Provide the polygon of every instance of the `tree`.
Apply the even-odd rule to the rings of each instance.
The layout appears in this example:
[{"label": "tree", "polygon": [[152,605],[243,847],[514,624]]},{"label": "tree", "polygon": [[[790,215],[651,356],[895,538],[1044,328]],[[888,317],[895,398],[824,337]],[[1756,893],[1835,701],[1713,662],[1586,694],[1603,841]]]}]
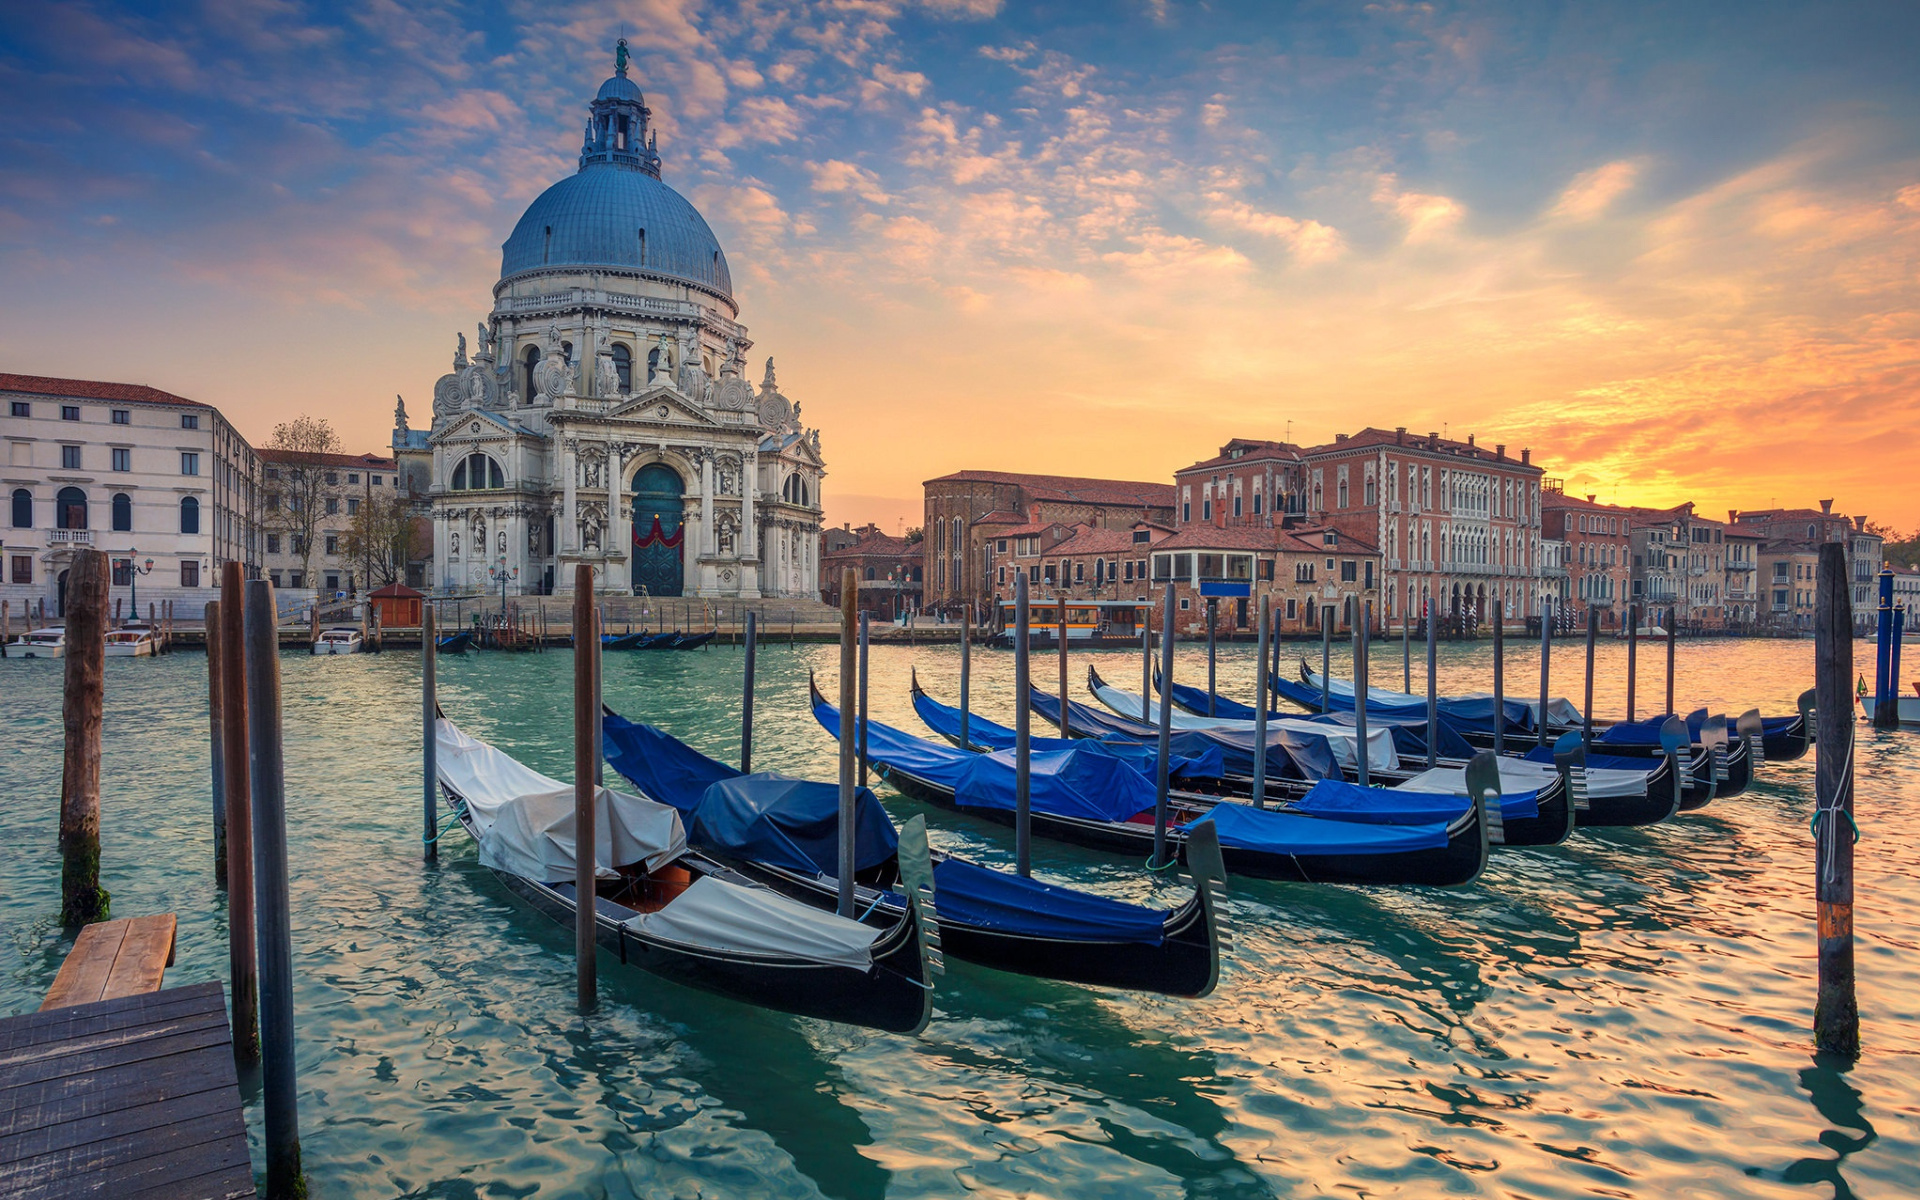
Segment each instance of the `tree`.
[{"label": "tree", "polygon": [[275,427],[268,448],[277,460],[268,462],[269,478],[262,483],[265,496],[263,523],[269,530],[282,533],[290,539],[290,550],[301,558],[303,578],[312,586],[311,564],[317,532],[326,515],[326,502],[341,496],[338,468],[325,462],[326,456],[340,454],[341,440],[326,419],[303,415]]},{"label": "tree", "polygon": [[368,587],[385,586],[399,581],[409,561],[419,556],[423,540],[409,502],[395,491],[381,490],[364,499],[352,518],[344,540],[344,553],[349,559],[364,563],[369,574]]},{"label": "tree", "polygon": [[924,540],[924,530],[919,527],[909,529],[905,531],[905,540],[908,545],[920,545]]}]

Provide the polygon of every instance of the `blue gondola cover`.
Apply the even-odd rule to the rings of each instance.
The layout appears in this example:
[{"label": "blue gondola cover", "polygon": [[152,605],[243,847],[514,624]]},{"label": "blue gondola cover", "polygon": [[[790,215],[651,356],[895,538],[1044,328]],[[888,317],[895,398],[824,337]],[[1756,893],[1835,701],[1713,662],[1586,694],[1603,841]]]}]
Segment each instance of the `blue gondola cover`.
[{"label": "blue gondola cover", "polygon": [[1163,912],[978,866],[962,860],[948,858],[934,868],[937,911],[942,919],[1039,937],[1095,941],[1104,940],[1157,945],[1163,940],[1165,916]]},{"label": "blue gondola cover", "polygon": [[1449,844],[1445,822],[1436,821],[1419,824],[1387,825],[1349,820],[1333,820],[1255,809],[1248,805],[1224,801],[1214,806],[1207,815],[1181,828],[1188,829],[1206,821],[1214,821],[1222,847],[1286,855],[1364,855],[1438,849]]},{"label": "blue gondola cover", "polygon": [[702,754],[662,731],[609,712],[604,715],[602,725],[603,752],[608,764],[650,798],[680,810],[691,833],[691,820],[709,786],[741,775],[738,770]]},{"label": "blue gondola cover", "polygon": [[[836,784],[804,780],[773,773],[758,773],[715,782],[705,790],[686,829],[689,842],[716,852],[803,873],[838,877],[839,788]],[[863,787],[855,792],[855,869],[866,870],[887,862],[894,854],[899,840],[890,819],[871,790]]]},{"label": "blue gondola cover", "polygon": [[1466,797],[1441,793],[1415,792],[1361,786],[1331,779],[1323,779],[1291,806],[1297,810],[1319,817],[1345,821],[1392,825],[1406,825],[1437,822],[1448,823],[1463,815],[1469,803]]}]

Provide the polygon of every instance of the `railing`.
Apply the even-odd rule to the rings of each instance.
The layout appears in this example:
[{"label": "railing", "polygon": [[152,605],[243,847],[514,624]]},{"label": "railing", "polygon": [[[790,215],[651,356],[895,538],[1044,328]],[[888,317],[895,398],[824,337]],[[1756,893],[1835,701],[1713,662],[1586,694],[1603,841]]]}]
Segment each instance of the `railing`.
[{"label": "railing", "polygon": [[89,529],[56,529],[48,530],[48,539],[50,543],[57,544],[64,543],[82,545],[91,545],[93,541],[93,532]]}]

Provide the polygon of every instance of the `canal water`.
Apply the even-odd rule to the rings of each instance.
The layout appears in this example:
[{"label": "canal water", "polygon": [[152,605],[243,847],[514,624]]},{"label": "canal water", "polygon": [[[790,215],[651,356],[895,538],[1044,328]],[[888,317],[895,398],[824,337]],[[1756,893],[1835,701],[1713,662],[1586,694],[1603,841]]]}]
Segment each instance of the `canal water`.
[{"label": "canal water", "polygon": [[[283,657],[302,1133],[315,1197],[1170,1196],[1893,1196],[1920,1193],[1920,843],[1905,815],[1920,809],[1920,744],[1911,736],[1859,732],[1859,969],[1865,1055],[1854,1065],[1816,1057],[1807,1035],[1813,998],[1811,760],[1768,767],[1750,792],[1653,830],[1583,833],[1559,849],[1499,852],[1484,879],[1462,890],[1418,891],[1236,882],[1230,909],[1236,940],[1218,992],[1197,1002],[1084,990],[952,964],[927,1033],[908,1039],[767,1014],[602,963],[603,1007],[586,1021],[573,1012],[571,933],[520,907],[453,831],[437,869],[420,864],[419,656]],[[212,879],[203,656],[107,663],[102,865],[116,914],[176,911],[181,923],[173,984],[225,977],[225,907]],[[60,666],[0,662],[0,931],[0,1014],[35,1008],[68,945],[57,925]],[[547,772],[570,776],[570,655],[443,659],[442,700],[454,719]],[[609,655],[605,699],[724,758],[736,753],[740,651],[717,645],[703,652]],[[1811,642],[1703,641],[1679,646],[1679,706],[1786,712],[1811,679]],[[831,692],[836,647],[763,647],[755,765],[831,779],[836,751],[805,708],[810,668]],[[956,698],[956,648],[875,647],[874,717],[920,733],[907,700],[908,668],[939,698]],[[1038,842],[1036,873],[1121,897],[1169,906],[1183,890],[1128,863]],[[1008,830],[928,810],[937,843],[998,864],[1012,857]],[[1011,657],[975,653],[978,710],[1010,721]],[[1491,650],[1448,645],[1440,653],[1443,691],[1485,689]],[[1621,713],[1625,647],[1602,646],[1597,710]],[[1137,653],[1075,656],[1074,688],[1094,660],[1112,683],[1138,688]],[[1664,647],[1642,647],[1640,709],[1664,697]],[[1221,691],[1251,695],[1252,653],[1222,649]],[[1555,692],[1581,696],[1579,651],[1556,647]],[[1512,646],[1511,692],[1537,691],[1537,652]],[[1374,649],[1375,681],[1399,680],[1398,642]],[[1204,683],[1204,648],[1181,646],[1178,677]],[[897,819],[922,809],[881,789]],[[257,1094],[247,1104],[259,1162]]]}]

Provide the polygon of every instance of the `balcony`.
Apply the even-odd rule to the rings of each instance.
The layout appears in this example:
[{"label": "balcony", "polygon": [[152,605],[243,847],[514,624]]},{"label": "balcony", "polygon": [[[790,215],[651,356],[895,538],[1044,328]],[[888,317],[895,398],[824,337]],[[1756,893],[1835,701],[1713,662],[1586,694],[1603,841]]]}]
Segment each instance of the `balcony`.
[{"label": "balcony", "polygon": [[89,529],[54,529],[48,531],[48,540],[50,544],[65,544],[89,546],[93,545],[93,532]]},{"label": "balcony", "polygon": [[1757,570],[1757,564],[1752,562],[1736,561],[1729,560],[1726,565],[1726,569],[1730,571],[1742,571],[1751,572]]}]

